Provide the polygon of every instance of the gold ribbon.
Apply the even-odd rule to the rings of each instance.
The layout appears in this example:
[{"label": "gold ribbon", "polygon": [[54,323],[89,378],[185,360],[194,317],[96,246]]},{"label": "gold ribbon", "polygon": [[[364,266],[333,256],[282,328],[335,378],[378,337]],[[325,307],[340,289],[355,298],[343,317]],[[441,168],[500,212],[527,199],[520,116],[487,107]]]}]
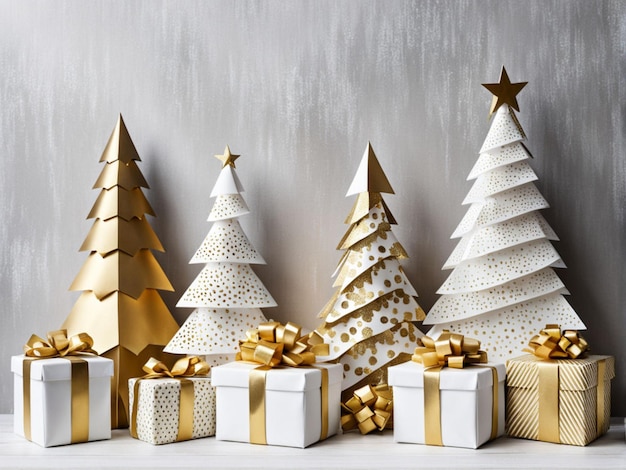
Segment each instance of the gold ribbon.
[{"label": "gold ribbon", "polygon": [[47,341],[33,333],[24,346],[25,356],[22,367],[23,395],[24,410],[23,414],[24,434],[28,440],[32,440],[30,394],[30,374],[32,362],[36,360],[54,358],[64,358],[71,362],[71,443],[87,442],[89,438],[89,366],[87,362],[75,356],[86,355],[98,355],[92,348],[94,340],[86,333],[79,333],[68,338],[65,329],[47,332]]},{"label": "gold ribbon", "polygon": [[329,346],[321,341],[317,335],[311,334],[302,336],[300,325],[289,322],[285,325],[275,322],[264,322],[256,329],[248,330],[246,334],[246,340],[240,341],[240,350],[237,354],[237,360],[256,362],[271,367],[275,367],[281,364],[292,367],[303,365],[310,365],[314,363],[316,355],[329,355]]},{"label": "gold ribbon", "polygon": [[[579,359],[584,357],[589,349],[589,343],[575,330],[565,330],[562,334],[559,325],[549,324],[530,340],[528,348],[523,351],[533,354],[544,361],[537,362],[538,368],[538,440],[547,442],[560,443],[559,397],[560,384],[558,359]],[[596,397],[596,436],[603,434],[606,423],[604,413],[605,404],[604,400],[605,390],[604,380],[606,368],[606,360],[601,358],[598,362]],[[546,360],[556,358],[556,362]]]},{"label": "gold ribbon", "polygon": [[260,324],[258,328],[247,331],[245,340],[240,341],[240,350],[237,354],[236,360],[254,362],[261,365],[249,372],[249,411],[250,442],[256,444],[267,444],[266,433],[266,412],[265,401],[266,379],[267,372],[273,368],[280,366],[297,367],[307,366],[321,370],[321,413],[322,427],[319,440],[325,439],[328,435],[328,369],[314,366],[316,355],[329,355],[329,346],[321,341],[319,337],[313,334],[301,336],[301,326],[290,322],[285,325],[275,322],[265,322]]},{"label": "gold ribbon", "polygon": [[553,359],[566,358],[575,359],[584,357],[589,348],[587,341],[575,330],[565,330],[562,334],[559,325],[551,324],[547,324],[546,327],[531,339],[528,346],[524,351],[529,352],[542,359]]},{"label": "gold ribbon", "polygon": [[425,444],[443,446],[441,424],[440,379],[440,371],[445,367],[461,369],[468,365],[488,367],[492,370],[493,383],[492,390],[492,412],[491,439],[496,438],[498,427],[498,391],[499,383],[496,367],[485,365],[488,361],[486,352],[480,349],[480,341],[444,330],[437,340],[424,336],[418,339],[418,345],[412,357],[413,361],[420,363],[424,366],[424,418]]},{"label": "gold ribbon", "polygon": [[361,433],[365,435],[374,430],[382,431],[386,426],[392,416],[393,404],[392,389],[386,384],[381,384],[374,387],[367,385],[354,391],[352,397],[344,403],[341,404],[343,409],[348,412],[341,417],[341,425],[344,432],[349,431],[358,427]]},{"label": "gold ribbon", "polygon": [[177,360],[171,370],[162,362],[152,357],[148,360],[142,368],[148,374],[137,379],[134,384],[134,395],[133,406],[131,412],[131,420],[130,433],[132,437],[138,438],[137,431],[137,420],[139,396],[139,385],[142,380],[163,378],[167,377],[177,379],[180,383],[179,412],[178,432],[176,442],[192,439],[193,434],[194,414],[194,401],[195,399],[193,382],[185,377],[206,376],[210,369],[209,365],[196,356],[186,357]]}]

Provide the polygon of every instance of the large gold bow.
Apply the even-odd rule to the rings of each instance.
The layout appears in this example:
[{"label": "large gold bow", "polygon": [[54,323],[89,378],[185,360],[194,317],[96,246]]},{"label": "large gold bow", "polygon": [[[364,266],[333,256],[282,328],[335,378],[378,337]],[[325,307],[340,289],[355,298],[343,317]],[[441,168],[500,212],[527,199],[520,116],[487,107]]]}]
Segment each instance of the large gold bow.
[{"label": "large gold bow", "polygon": [[149,378],[170,377],[170,378],[179,377],[189,377],[209,374],[210,367],[206,362],[202,360],[197,356],[190,357],[185,357],[177,360],[171,370],[162,362],[152,357],[148,360],[142,368],[147,373],[148,374],[141,379]]},{"label": "large gold bow", "polygon": [[240,350],[237,354],[236,360],[252,361],[271,367],[275,367],[281,364],[293,367],[314,364],[316,355],[328,355],[328,345],[320,341],[317,336],[311,334],[302,336],[300,325],[289,322],[285,325],[275,322],[265,322],[260,324],[258,328],[246,331],[246,340],[240,341]]},{"label": "large gold bow", "polygon": [[343,409],[348,412],[341,417],[341,425],[344,432],[349,431],[358,427],[362,434],[367,434],[375,429],[382,431],[386,426],[392,416],[393,404],[392,389],[386,384],[381,384],[375,387],[367,385],[358,389],[353,392],[353,397],[341,404]]},{"label": "large gold bow", "polygon": [[531,339],[528,346],[524,351],[529,352],[542,359],[553,359],[566,358],[575,359],[583,357],[589,348],[587,341],[574,330],[564,330],[562,334],[559,325],[553,324],[547,324],[546,327]]},{"label": "large gold bow", "polygon": [[64,357],[68,355],[93,354],[97,356],[97,352],[92,349],[93,343],[91,336],[86,333],[79,333],[68,338],[66,329],[52,331],[47,333],[47,341],[33,333],[24,347],[24,352],[27,357],[47,358],[58,357]]},{"label": "large gold bow", "polygon": [[480,350],[480,341],[472,338],[468,338],[463,335],[453,333],[445,330],[436,341],[426,335],[418,339],[418,344],[412,357],[412,360],[422,364],[425,369],[440,366],[445,366],[453,368],[463,368],[465,364],[469,364],[484,363],[488,362],[487,355],[485,351]]}]

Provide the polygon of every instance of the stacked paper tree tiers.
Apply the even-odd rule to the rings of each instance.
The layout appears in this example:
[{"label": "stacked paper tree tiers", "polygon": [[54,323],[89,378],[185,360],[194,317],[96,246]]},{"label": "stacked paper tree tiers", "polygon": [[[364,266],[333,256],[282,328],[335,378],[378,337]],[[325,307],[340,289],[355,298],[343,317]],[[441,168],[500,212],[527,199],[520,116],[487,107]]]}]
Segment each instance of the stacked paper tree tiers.
[{"label": "stacked paper tree tiers", "polygon": [[224,154],[215,156],[222,161],[223,166],[211,194],[216,200],[208,218],[213,224],[207,236],[192,258],[190,263],[206,264],[178,302],[177,307],[193,307],[193,311],[166,347],[166,352],[206,356],[207,361],[214,365],[232,361],[239,348],[239,340],[244,338],[247,330],[255,328],[262,322],[267,321],[260,308],[277,306],[275,301],[251,268],[249,264],[265,264],[264,260],[251,243],[239,224],[238,218],[250,212],[241,194],[243,188],[235,170],[235,161],[240,155],[233,155],[227,145]]},{"label": "stacked paper tree tiers", "polygon": [[380,194],[394,192],[377,159],[369,142],[347,196],[358,194],[358,198],[346,222],[350,227],[339,244],[338,249],[346,250],[335,272],[337,290],[319,315],[325,321],[315,332],[329,345],[330,355],[320,361],[340,361],[344,368],[342,401],[350,398],[355,390],[365,385],[386,382],[386,371],[389,366],[409,359],[414,350],[417,338],[423,334],[410,322],[424,319],[424,313],[416,301],[417,293],[405,275],[399,260],[407,258],[407,254],[390,229],[396,222]]},{"label": "stacked paper tree tiers", "polygon": [[174,290],[151,250],[165,251],[146,218],[146,214],[155,215],[141,188],[149,188],[136,163],[140,159],[121,116],[100,159],[105,165],[93,188],[102,190],[88,217],[95,221],[80,250],[91,252],[69,289],[83,291],[63,325],[70,335],[86,332],[94,339],[93,348],[103,356],[114,360],[114,374],[112,388],[112,427],[124,427],[128,426],[128,378],[143,375],[142,365],[152,356],[167,360],[162,354],[162,348],[177,330],[178,326],[157,290]]},{"label": "stacked paper tree tiers", "polygon": [[528,163],[530,155],[524,144],[525,134],[513,110],[519,110],[516,96],[526,83],[511,83],[503,67],[500,83],[483,85],[494,94],[491,112],[496,111],[495,117],[480,151],[480,155],[468,178],[476,180],[462,204],[471,205],[451,237],[461,239],[442,268],[454,269],[438,291],[441,296],[430,311],[423,324],[435,325],[428,334],[436,338],[444,328],[474,337],[480,340],[491,361],[502,361],[521,354],[529,339],[547,324],[559,324],[562,328],[585,329],[584,325],[564,297],[568,291],[553,269],[566,267],[550,241],[559,239],[538,210],[550,207],[533,183],[538,178]]}]

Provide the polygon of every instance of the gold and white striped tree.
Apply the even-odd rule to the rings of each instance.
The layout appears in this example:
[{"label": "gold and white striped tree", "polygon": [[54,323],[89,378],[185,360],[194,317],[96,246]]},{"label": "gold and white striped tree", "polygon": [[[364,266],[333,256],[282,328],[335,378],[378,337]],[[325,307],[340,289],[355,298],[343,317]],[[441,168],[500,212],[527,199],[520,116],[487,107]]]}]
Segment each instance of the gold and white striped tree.
[{"label": "gold and white striped tree", "polygon": [[404,249],[392,232],[391,225],[397,223],[382,197],[382,193],[394,193],[392,188],[377,159],[372,147],[369,142],[347,195],[359,195],[346,222],[350,227],[337,247],[345,251],[334,274],[336,291],[319,315],[325,321],[316,330],[316,334],[329,345],[330,355],[317,360],[340,362],[344,368],[342,399],[348,399],[354,390],[364,385],[386,382],[386,371],[389,366],[408,360],[415,349],[416,341],[422,334],[412,322],[424,319],[424,313],[417,301],[417,293],[406,276],[399,261],[408,257]]}]

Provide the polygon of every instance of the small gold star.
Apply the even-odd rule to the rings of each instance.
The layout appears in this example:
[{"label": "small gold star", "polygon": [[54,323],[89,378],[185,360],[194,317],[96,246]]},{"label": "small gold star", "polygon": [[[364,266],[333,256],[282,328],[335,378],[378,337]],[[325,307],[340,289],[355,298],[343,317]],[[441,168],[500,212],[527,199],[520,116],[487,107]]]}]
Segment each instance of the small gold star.
[{"label": "small gold star", "polygon": [[226,147],[223,155],[215,155],[215,157],[219,159],[222,163],[223,164],[223,168],[229,165],[235,168],[235,160],[241,156],[232,154],[228,145]]},{"label": "small gold star", "polygon": [[528,82],[511,83],[505,68],[503,65],[499,83],[489,84],[481,84],[494,95],[489,114],[489,118],[500,107],[504,104],[507,104],[517,111],[519,111],[519,108],[516,96],[524,87]]}]

